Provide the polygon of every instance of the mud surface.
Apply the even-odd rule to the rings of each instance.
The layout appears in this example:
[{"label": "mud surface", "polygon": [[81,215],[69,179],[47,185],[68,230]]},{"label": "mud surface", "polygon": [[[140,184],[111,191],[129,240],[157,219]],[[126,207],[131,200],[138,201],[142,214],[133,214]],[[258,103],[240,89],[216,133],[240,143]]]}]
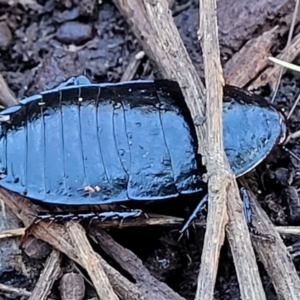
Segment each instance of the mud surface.
[{"label": "mud surface", "polygon": [[[0,69],[9,86],[19,99],[45,89],[51,88],[67,78],[85,73],[92,81],[103,82],[119,82],[131,58],[141,49],[126,22],[111,1],[83,1],[71,0],[57,1],[53,0],[27,1],[28,5],[23,5],[21,0],[18,4],[11,6],[0,1]],[[126,247],[134,251],[143,261],[152,274],[167,284],[186,299],[194,299],[204,234],[204,230],[191,231],[188,239],[184,238],[178,242],[178,231],[168,228],[137,228],[111,232],[116,240]],[[259,192],[259,200],[275,225],[299,225],[300,212],[298,207],[299,199],[298,191],[300,184],[299,162],[292,158],[286,153],[279,149],[251,174],[254,187]],[[229,59],[247,40],[260,34],[275,25],[285,26],[284,11],[293,10],[293,5],[288,1],[259,1],[234,1],[241,4],[231,11],[233,1],[223,1],[219,10],[221,51],[223,62]],[[198,1],[177,1],[174,10],[175,21],[193,62],[201,76],[203,76],[201,53],[197,38],[198,18]],[[23,254],[21,260],[15,258],[10,268],[0,269],[0,282],[17,287],[31,290],[39,276],[42,260],[29,259]],[[215,295],[215,299],[230,300],[240,299],[238,283],[229,247],[226,243],[222,250]],[[300,75],[289,73],[284,76],[276,102],[281,107],[289,110],[300,91]],[[144,57],[133,78],[158,78],[160,75],[152,64]],[[261,265],[259,265],[268,300],[277,299],[271,283]],[[291,118],[289,127],[292,132],[300,129],[300,110],[296,110]],[[300,143],[293,140],[287,147],[300,156]],[[270,98],[270,90],[266,87],[259,91],[266,98]],[[284,39],[279,40],[274,49],[283,48]],[[18,299],[14,295],[6,294],[3,299]],[[237,13],[240,11],[252,11],[251,15]],[[299,261],[296,257],[295,264],[299,267]],[[288,245],[296,241],[286,240]],[[239,14],[239,19],[231,13]],[[183,216],[189,213],[185,210]]]}]

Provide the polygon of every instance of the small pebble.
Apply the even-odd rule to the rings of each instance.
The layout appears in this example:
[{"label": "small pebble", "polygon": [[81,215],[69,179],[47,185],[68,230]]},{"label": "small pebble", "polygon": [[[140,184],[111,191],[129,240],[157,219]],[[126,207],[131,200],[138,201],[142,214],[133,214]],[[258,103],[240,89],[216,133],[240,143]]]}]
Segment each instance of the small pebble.
[{"label": "small pebble", "polygon": [[5,22],[0,22],[0,50],[7,50],[11,44],[12,42],[12,36],[11,31],[7,25],[6,26]]},{"label": "small pebble", "polygon": [[79,7],[80,15],[88,17],[92,17],[94,14],[96,10],[97,4],[97,2],[93,0],[80,0],[78,4],[79,4]]},{"label": "small pebble", "polygon": [[57,23],[64,23],[69,21],[73,21],[79,17],[79,11],[78,7],[75,7],[75,8],[68,10],[64,10],[63,12],[56,10],[54,10],[54,18]]},{"label": "small pebble", "polygon": [[88,41],[88,40],[92,39],[92,27],[89,25],[73,21],[74,22],[67,22],[60,26],[57,32],[56,37],[59,41],[65,44],[73,44],[78,45]]},{"label": "small pebble", "polygon": [[85,294],[85,285],[83,277],[81,275],[74,273],[66,273],[68,274],[64,274],[60,281],[59,287],[60,295],[62,300],[81,300],[84,298]]},{"label": "small pebble", "polygon": [[299,222],[300,218],[300,209],[299,205],[300,201],[298,192],[296,188],[292,186],[290,186],[288,187],[282,191],[281,196],[287,201],[288,205],[289,212],[289,216],[292,222]]},{"label": "small pebble", "polygon": [[49,255],[51,251],[51,246],[47,243],[41,240],[30,237],[28,237],[24,244],[24,251],[30,258],[39,259],[43,259]]},{"label": "small pebble", "polygon": [[292,180],[290,173],[290,171],[286,168],[278,168],[277,170],[276,168],[275,174],[276,178],[281,185],[285,186],[289,186],[291,184]]}]

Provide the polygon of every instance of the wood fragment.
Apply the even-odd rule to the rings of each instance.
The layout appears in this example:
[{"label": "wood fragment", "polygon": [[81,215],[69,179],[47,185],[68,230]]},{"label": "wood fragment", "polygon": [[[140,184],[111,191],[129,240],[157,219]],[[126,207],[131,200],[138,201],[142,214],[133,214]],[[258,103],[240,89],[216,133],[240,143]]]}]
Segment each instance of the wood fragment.
[{"label": "wood fragment", "polygon": [[25,228],[16,228],[18,229],[13,229],[2,231],[0,231],[0,239],[8,238],[11,237],[22,236],[24,233],[25,232]]},{"label": "wood fragment", "polygon": [[31,293],[27,291],[24,289],[17,288],[13,287],[0,283],[0,291],[4,292],[5,293],[12,293],[16,295],[21,296],[30,297]]},{"label": "wood fragment", "polygon": [[300,280],[291,257],[278,232],[276,231],[274,226],[258,202],[255,196],[248,185],[246,180],[243,178],[239,180],[243,186],[248,190],[250,196],[252,213],[252,223],[258,232],[268,236],[274,237],[275,241],[271,242],[266,240],[264,241],[258,237],[253,236],[252,239],[253,244],[261,262],[263,263],[264,267],[270,278],[278,295],[278,299],[289,300],[293,300],[300,299]]},{"label": "wood fragment", "polygon": [[[280,74],[281,66],[274,64],[275,65],[270,65],[265,71],[261,73],[257,79],[252,83],[250,85],[247,90],[251,90],[256,89],[267,84],[269,84],[273,91],[276,86],[276,85],[278,78]],[[300,34],[297,34],[292,40],[289,49],[284,48],[279,55],[276,56],[276,58],[281,59],[285,58],[286,61],[290,62],[294,60],[300,53]],[[284,70],[284,74],[286,71],[288,70]]]},{"label": "wood fragment", "polygon": [[[98,257],[105,270],[106,274],[107,274],[112,285],[117,294],[120,295],[121,300],[152,300],[153,298],[147,296],[147,294],[143,293],[139,287],[131,282],[126,278],[123,276],[113,268],[103,259],[97,254]],[[164,300],[164,298],[160,296],[160,286],[157,286],[155,298],[153,299]]]},{"label": "wood fragment", "polygon": [[276,226],[275,228],[278,233],[282,235],[298,235],[296,236],[300,235],[300,226]]},{"label": "wood fragment", "polygon": [[54,249],[47,259],[45,265],[44,269],[36,285],[29,298],[29,300],[40,299],[38,300],[43,300],[48,299],[48,297],[50,293],[54,283],[60,274],[61,270],[61,266],[62,254],[58,251]]},{"label": "wood fragment", "polygon": [[262,71],[268,66],[269,62],[268,57],[272,53],[270,52],[272,45],[273,47],[274,39],[278,34],[280,27],[276,26],[270,30],[265,32],[258,37],[250,40],[242,47],[240,51],[235,53],[231,58],[225,65],[223,70],[226,84],[242,87],[246,85],[252,80]]},{"label": "wood fragment", "polygon": [[145,54],[143,51],[138,51],[138,52],[133,54],[120,80],[121,81],[128,81],[133,79],[136,73],[138,68],[140,65],[142,59],[144,58]]},{"label": "wood fragment", "polygon": [[[93,227],[97,230],[108,228],[120,228],[120,229],[124,228],[133,227],[162,226],[174,226],[181,227],[185,219],[183,218],[164,215],[153,214],[151,213],[147,213],[147,218],[142,218],[142,217],[134,219],[125,219],[121,222],[118,220],[103,220],[105,221],[97,220],[93,221]],[[202,227],[206,226],[206,220],[196,220],[194,225],[198,227]]]},{"label": "wood fragment", "polygon": [[251,243],[250,237],[243,210],[235,177],[231,170],[223,148],[223,125],[222,121],[223,99],[223,88],[224,82],[221,65],[217,26],[216,5],[216,1],[206,0],[200,1],[200,23],[199,27],[201,31],[199,37],[203,51],[204,65],[207,94],[207,128],[208,152],[207,167],[209,179],[208,183],[209,195],[207,226],[202,255],[196,295],[195,300],[213,299],[220,249],[223,243],[225,235],[225,226],[229,219],[229,223],[227,229],[227,234],[233,256],[239,284],[242,299],[266,299],[263,287],[260,278],[254,252]]},{"label": "wood fragment", "polygon": [[101,300],[118,300],[118,296],[114,292],[109,280],[98,257],[95,253],[88,241],[86,237],[85,232],[81,225],[73,221],[69,221],[67,225],[72,241],[80,257],[79,259],[83,262],[83,264],[89,275],[93,283],[98,295]]},{"label": "wood fragment", "polygon": [[228,190],[227,198],[229,217],[230,221],[226,229],[228,239],[232,253],[237,274],[242,299],[266,299],[265,293],[258,268],[256,258],[252,244],[249,229],[246,223],[243,207],[243,202],[239,201],[241,196],[237,195],[238,189],[237,183],[233,182],[234,186],[230,186]]},{"label": "wood fragment", "polygon": [[[225,167],[226,162],[223,153],[222,122],[221,118],[222,114],[223,81],[219,50],[218,37],[216,33],[209,32],[216,29],[217,24],[210,23],[209,20],[216,23],[216,3],[212,0],[209,4],[205,1],[201,1],[199,6],[200,14],[199,34],[198,38],[201,42],[203,53],[205,75],[207,92],[206,97],[207,112],[206,116],[207,126],[207,141],[208,145],[207,168],[209,178],[208,185],[209,193],[207,225],[201,259],[200,270],[198,276],[197,288],[195,300],[213,299],[215,285],[218,268],[220,250],[225,238],[225,226],[228,222],[226,202],[226,191],[228,182],[228,178]],[[207,40],[206,34],[208,34],[209,40]],[[209,70],[212,66],[213,70]]]},{"label": "wood fragment", "polygon": [[157,294],[155,291],[159,285],[162,292],[163,299],[170,300],[184,300],[181,296],[173,291],[170,291],[169,287],[166,284],[161,282],[151,275],[147,269],[144,266],[141,260],[134,255],[131,251],[122,247],[111,238],[105,231],[101,230],[97,230],[91,227],[89,231],[95,240],[96,239],[103,250],[111,257],[126,271],[130,273],[137,282],[137,283],[145,295],[146,293],[150,299],[157,299]]},{"label": "wood fragment", "polygon": [[5,106],[7,107],[12,106],[18,104],[18,102],[15,95],[14,94],[10,89],[7,84],[2,75],[0,73],[0,103]]}]

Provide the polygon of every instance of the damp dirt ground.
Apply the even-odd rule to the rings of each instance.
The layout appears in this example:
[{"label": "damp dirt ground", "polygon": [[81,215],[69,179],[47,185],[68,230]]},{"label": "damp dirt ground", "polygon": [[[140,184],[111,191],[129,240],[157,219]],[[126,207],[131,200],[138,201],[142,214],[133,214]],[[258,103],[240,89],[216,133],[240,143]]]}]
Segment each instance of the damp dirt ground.
[{"label": "damp dirt ground", "polygon": [[[7,4],[0,0],[0,72],[18,99],[55,86],[69,77],[84,74],[96,82],[119,82],[129,62],[141,48],[126,22],[111,1],[73,0],[24,1],[20,0]],[[124,246],[136,253],[155,277],[164,282],[186,299],[194,299],[205,229],[191,230],[189,237],[178,240],[178,232],[168,227],[152,227],[150,228],[134,228],[110,231],[114,238]],[[299,225],[300,212],[298,210],[300,180],[299,163],[279,148],[251,174],[251,180],[256,190],[261,204],[276,225]],[[277,17],[266,19],[258,15],[247,21],[252,27],[251,31],[228,24],[230,17],[230,1],[225,1],[228,5],[221,8],[225,14],[220,13],[220,25],[233,30],[223,30],[220,38],[223,63],[240,49],[246,41],[275,25]],[[199,74],[203,76],[201,53],[197,38],[198,18],[198,1],[176,1],[173,11],[176,24],[191,58]],[[214,299],[231,300],[240,299],[239,287],[229,246],[226,242],[222,249]],[[29,278],[16,262],[11,267],[0,270],[0,282],[6,284],[31,290],[39,277],[40,267],[35,267]],[[300,75],[290,72],[283,76],[276,102],[280,107],[289,110],[300,91]],[[140,64],[133,78],[159,78],[160,75],[155,66],[145,57]],[[276,294],[262,265],[259,263],[261,275],[268,300],[276,300]],[[300,110],[296,110],[289,123],[290,131],[300,130]],[[300,156],[300,142],[293,141],[287,146]],[[26,257],[22,257],[30,269],[42,263]],[[268,99],[270,95],[270,88],[262,87],[258,92]],[[0,299],[21,299],[10,294],[0,295]],[[283,48],[285,40],[281,38],[273,48]],[[300,272],[299,259],[294,259],[296,267]],[[288,246],[297,240],[285,240]],[[189,214],[187,209],[183,214]]]}]

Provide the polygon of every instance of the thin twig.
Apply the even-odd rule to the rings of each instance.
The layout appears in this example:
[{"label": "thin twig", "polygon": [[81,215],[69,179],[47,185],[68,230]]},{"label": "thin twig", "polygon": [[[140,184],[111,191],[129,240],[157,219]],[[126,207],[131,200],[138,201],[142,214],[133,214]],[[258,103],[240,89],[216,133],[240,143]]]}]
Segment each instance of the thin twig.
[{"label": "thin twig", "polygon": [[25,228],[16,228],[18,229],[13,229],[2,231],[0,231],[0,239],[8,238],[11,237],[22,236],[25,232]]},{"label": "thin twig", "polygon": [[217,272],[220,249],[224,241],[225,229],[229,216],[229,223],[227,227],[227,233],[233,256],[239,284],[242,299],[266,299],[263,287],[260,278],[254,252],[252,246],[248,229],[246,223],[235,177],[231,170],[223,148],[223,125],[222,121],[223,95],[223,87],[224,83],[220,58],[216,10],[216,1],[206,0],[200,1],[200,39],[203,51],[205,76],[207,92],[207,126],[208,160],[207,166],[209,181],[208,180],[209,198],[207,224],[199,274],[197,291],[195,299],[199,300],[208,299],[213,299],[214,289]]},{"label": "thin twig", "polygon": [[138,51],[138,52],[133,54],[131,57],[129,62],[120,80],[121,81],[127,81],[132,80],[136,73],[138,68],[140,65],[142,59],[144,58],[145,54],[143,51]]},{"label": "thin twig", "polygon": [[227,208],[226,203],[226,191],[228,184],[228,178],[225,173],[226,171],[223,146],[222,130],[223,126],[221,118],[222,114],[223,87],[224,83],[220,61],[219,45],[218,38],[216,33],[210,33],[217,27],[216,10],[216,5],[215,1],[200,1],[199,9],[200,9],[199,39],[203,50],[204,66],[207,92],[206,96],[207,108],[207,141],[208,145],[207,168],[209,176],[208,187],[209,191],[209,195],[207,225],[204,242],[195,300],[213,299],[214,290],[221,247],[225,238],[225,227],[228,222]]},{"label": "thin twig", "polygon": [[29,299],[30,300],[38,299],[41,300],[47,299],[56,280],[60,274],[61,270],[61,266],[60,266],[62,258],[63,255],[58,251],[54,249],[48,258],[45,264],[44,272],[41,275]]},{"label": "thin twig", "polygon": [[119,300],[113,289],[102,265],[98,257],[95,253],[88,241],[84,230],[80,224],[70,221],[67,227],[69,231],[72,240],[80,256],[80,260],[83,262],[84,266],[88,273],[94,285],[98,295],[101,300]]},{"label": "thin twig", "polygon": [[148,294],[150,299],[155,299],[155,294],[152,293],[157,289],[157,286],[159,286],[161,290],[165,300],[184,300],[177,292],[171,291],[165,283],[160,282],[153,276],[150,273],[143,264],[141,260],[136,257],[130,250],[122,248],[119,244],[114,241],[105,231],[101,230],[97,230],[94,228],[90,228],[90,233],[94,239],[98,242],[103,250],[111,257],[126,271],[130,273],[144,294]]},{"label": "thin twig", "polygon": [[269,62],[268,58],[271,54],[270,51],[274,44],[274,40],[277,36],[280,29],[278,25],[267,31],[263,32],[260,36],[250,39],[238,52],[234,53],[232,57],[225,63],[223,70],[226,84],[243,87],[256,77],[258,73],[262,71],[268,66]]},{"label": "thin twig", "polygon": [[8,86],[2,75],[0,73],[0,104],[1,104],[7,107],[14,105],[16,105],[18,102],[15,95],[14,94]]},{"label": "thin twig", "polygon": [[5,293],[12,293],[16,295],[28,297],[30,297],[31,293],[27,291],[24,289],[17,288],[13,287],[3,284],[0,283],[0,291],[4,292]]},{"label": "thin twig", "polygon": [[300,93],[297,97],[297,98],[294,104],[293,105],[293,106],[289,112],[287,116],[288,121],[289,120],[294,111],[298,104],[300,100]]},{"label": "thin twig", "polygon": [[296,235],[296,236],[300,235],[300,226],[276,226],[275,228],[278,233],[282,235]]}]

